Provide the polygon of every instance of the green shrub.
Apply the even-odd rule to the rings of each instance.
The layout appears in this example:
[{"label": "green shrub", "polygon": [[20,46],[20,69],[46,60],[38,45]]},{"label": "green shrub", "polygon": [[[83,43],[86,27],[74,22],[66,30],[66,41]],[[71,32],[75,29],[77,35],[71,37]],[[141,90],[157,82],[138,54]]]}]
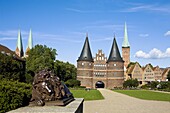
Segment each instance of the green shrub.
[{"label": "green shrub", "polygon": [[129,79],[125,81],[124,80],[123,87],[125,88],[130,87],[128,88],[136,87],[140,84],[139,83],[137,79]]},{"label": "green shrub", "polygon": [[149,88],[148,84],[144,84],[146,85],[142,85],[141,88],[144,89],[149,89]]},{"label": "green shrub", "polygon": [[19,107],[28,105],[31,97],[31,85],[29,84],[19,82],[15,81],[13,81],[1,80],[0,83],[0,113],[2,113],[15,109]]},{"label": "green shrub", "polygon": [[158,81],[152,81],[149,85],[151,89],[157,89],[157,87],[159,83]]},{"label": "green shrub", "polygon": [[65,82],[65,83],[67,87],[75,87],[80,86],[80,81],[78,80],[72,79],[70,79]]},{"label": "green shrub", "polygon": [[166,90],[169,91],[170,89],[170,81],[166,82],[160,82],[160,87],[157,89],[161,90],[159,89],[166,91]]}]

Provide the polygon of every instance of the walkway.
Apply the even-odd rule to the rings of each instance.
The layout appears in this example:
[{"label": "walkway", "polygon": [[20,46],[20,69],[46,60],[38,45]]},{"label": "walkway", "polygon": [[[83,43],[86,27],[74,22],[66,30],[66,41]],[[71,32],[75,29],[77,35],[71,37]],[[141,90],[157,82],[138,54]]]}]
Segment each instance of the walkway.
[{"label": "walkway", "polygon": [[135,98],[122,94],[110,90],[104,89],[98,89],[102,94],[105,98],[104,100],[90,101],[85,101],[84,104],[84,113],[170,113],[170,102],[154,101],[143,100]]}]

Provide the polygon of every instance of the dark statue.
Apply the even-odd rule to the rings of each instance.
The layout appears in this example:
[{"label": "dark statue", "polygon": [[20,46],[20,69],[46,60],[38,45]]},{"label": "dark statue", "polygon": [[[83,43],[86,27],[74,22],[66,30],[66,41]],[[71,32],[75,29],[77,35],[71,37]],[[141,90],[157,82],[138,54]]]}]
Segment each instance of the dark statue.
[{"label": "dark statue", "polygon": [[41,106],[46,105],[65,105],[74,100],[74,98],[72,94],[64,83],[62,83],[56,75],[49,70],[45,69],[44,69],[35,74],[33,83],[32,96],[31,100],[30,105],[34,106],[35,105]]}]

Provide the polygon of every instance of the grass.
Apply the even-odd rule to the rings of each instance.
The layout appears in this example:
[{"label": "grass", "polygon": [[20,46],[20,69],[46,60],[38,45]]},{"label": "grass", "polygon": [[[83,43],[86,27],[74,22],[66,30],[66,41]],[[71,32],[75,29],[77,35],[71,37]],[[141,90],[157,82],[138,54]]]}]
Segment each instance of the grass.
[{"label": "grass", "polygon": [[163,101],[170,101],[170,94],[166,93],[155,92],[147,90],[113,90],[116,92],[124,94],[137,98],[146,100],[150,100]]},{"label": "grass", "polygon": [[76,89],[78,90],[71,89],[70,91],[72,92],[74,97],[77,98],[84,98],[85,101],[90,100],[99,100],[104,99],[104,98],[100,92],[101,91],[96,90],[93,90],[87,91],[83,89]]}]

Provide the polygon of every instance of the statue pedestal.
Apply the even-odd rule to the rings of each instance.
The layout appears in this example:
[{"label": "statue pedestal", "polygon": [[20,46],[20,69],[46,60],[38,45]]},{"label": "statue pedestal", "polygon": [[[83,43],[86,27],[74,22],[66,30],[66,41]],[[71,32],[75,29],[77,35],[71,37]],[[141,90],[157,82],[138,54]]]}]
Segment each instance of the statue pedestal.
[{"label": "statue pedestal", "polygon": [[42,113],[40,112],[45,113],[83,113],[83,105],[84,99],[82,98],[74,98],[76,99],[65,106],[28,106],[19,108],[15,110],[10,111],[7,113]]}]

